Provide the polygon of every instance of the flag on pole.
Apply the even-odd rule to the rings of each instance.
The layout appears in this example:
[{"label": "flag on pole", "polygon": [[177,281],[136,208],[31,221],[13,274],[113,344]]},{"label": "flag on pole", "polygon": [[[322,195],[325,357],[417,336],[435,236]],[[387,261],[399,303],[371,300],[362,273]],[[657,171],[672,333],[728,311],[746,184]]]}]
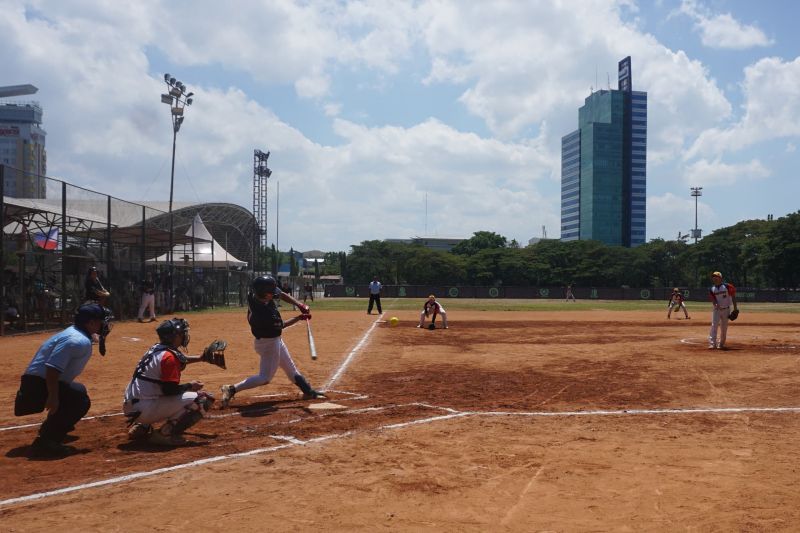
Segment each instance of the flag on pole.
[{"label": "flag on pole", "polygon": [[39,247],[46,250],[53,250],[57,249],[58,245],[59,227],[54,227],[46,233],[39,232],[34,235],[34,243]]}]

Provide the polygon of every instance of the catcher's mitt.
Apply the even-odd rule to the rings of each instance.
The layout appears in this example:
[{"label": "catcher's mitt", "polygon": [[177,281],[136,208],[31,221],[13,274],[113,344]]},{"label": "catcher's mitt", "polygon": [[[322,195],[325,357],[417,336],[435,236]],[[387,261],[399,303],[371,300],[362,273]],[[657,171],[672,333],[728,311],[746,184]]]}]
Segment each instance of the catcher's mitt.
[{"label": "catcher's mitt", "polygon": [[734,309],[729,315],[728,318],[730,321],[734,321],[738,318],[739,314],[739,310],[738,309]]},{"label": "catcher's mitt", "polygon": [[218,366],[224,369],[226,368],[224,351],[227,347],[227,341],[217,339],[212,342],[203,350],[202,357],[202,361]]}]

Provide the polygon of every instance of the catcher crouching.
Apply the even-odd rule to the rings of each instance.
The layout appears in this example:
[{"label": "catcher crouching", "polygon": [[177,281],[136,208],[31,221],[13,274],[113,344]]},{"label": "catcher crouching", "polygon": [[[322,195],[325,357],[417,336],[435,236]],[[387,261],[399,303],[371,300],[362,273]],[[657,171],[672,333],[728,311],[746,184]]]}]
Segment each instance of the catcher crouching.
[{"label": "catcher crouching", "polygon": [[[202,390],[204,384],[200,381],[180,383],[181,373],[187,365],[203,361],[225,367],[224,352],[226,345],[225,341],[215,341],[205,349],[202,355],[192,356],[183,353],[190,340],[189,323],[180,317],[162,322],[156,330],[160,340],[146,352],[137,365],[131,381],[125,390],[123,411],[130,421],[129,437],[133,440],[147,440],[155,445],[178,446],[188,443],[182,435],[186,430],[201,420],[214,402],[214,397]],[[153,424],[164,422],[158,429],[153,429]]]}]

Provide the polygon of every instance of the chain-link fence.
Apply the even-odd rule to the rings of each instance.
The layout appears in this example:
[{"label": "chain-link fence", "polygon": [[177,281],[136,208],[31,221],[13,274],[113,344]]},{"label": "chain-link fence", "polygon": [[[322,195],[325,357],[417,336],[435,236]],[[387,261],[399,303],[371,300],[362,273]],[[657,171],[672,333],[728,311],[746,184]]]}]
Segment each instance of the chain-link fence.
[{"label": "chain-link fence", "polygon": [[[40,191],[41,198],[17,198],[0,195],[4,235],[0,241],[0,286],[2,290],[0,335],[12,331],[26,331],[68,324],[78,306],[92,297],[87,291],[87,279],[90,268],[94,267],[103,286],[110,294],[103,303],[111,308],[118,319],[137,318],[144,291],[151,282],[158,315],[193,309],[242,305],[251,274],[241,261],[235,269],[222,260],[215,264],[213,246],[211,263],[196,264],[194,251],[204,239],[175,231],[170,237],[168,212],[116,198],[44,176],[20,176],[19,170],[0,164],[0,192],[4,192],[5,178],[35,180],[41,185],[33,190]],[[174,228],[184,228],[192,223],[189,213],[172,212]],[[170,253],[170,246],[182,245],[180,256]],[[221,258],[225,249],[218,247],[217,252]]]}]

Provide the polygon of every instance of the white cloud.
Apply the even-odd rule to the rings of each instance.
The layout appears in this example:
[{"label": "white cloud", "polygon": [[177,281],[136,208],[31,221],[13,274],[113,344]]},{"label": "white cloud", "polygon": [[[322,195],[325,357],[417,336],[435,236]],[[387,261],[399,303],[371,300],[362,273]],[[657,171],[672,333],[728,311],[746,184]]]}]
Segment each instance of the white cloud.
[{"label": "white cloud", "polygon": [[730,151],[735,151],[765,141],[779,138],[800,136],[800,56],[791,61],[785,62],[779,58],[764,58],[745,69],[742,90],[745,98],[743,117],[739,122],[727,128],[714,127],[703,132],[683,158],[708,157]]},{"label": "white cloud", "polygon": [[703,45],[713,48],[741,50],[756,47],[770,46],[775,42],[766,35],[758,26],[743,24],[738,21],[729,13],[712,15],[700,4],[692,0],[683,0],[679,11],[695,19],[695,27],[700,33]]},{"label": "white cloud", "polygon": [[769,177],[771,173],[759,160],[753,160],[743,164],[730,164],[717,160],[711,161],[703,159],[691,164],[685,169],[683,178],[686,184],[695,185],[699,184],[708,185],[730,185],[740,181],[760,180]]},{"label": "white cloud", "polygon": [[652,36],[642,33],[622,20],[619,9],[627,4],[596,0],[576,3],[542,3],[522,8],[520,3],[492,3],[491,10],[478,3],[464,5],[457,2],[441,1],[423,4],[419,9],[425,43],[432,59],[431,71],[425,81],[430,84],[469,84],[459,98],[470,113],[481,118],[496,135],[504,139],[513,138],[521,132],[546,120],[556,138],[577,128],[577,110],[589,94],[590,84],[606,88],[609,77],[611,88],[616,88],[616,64],[625,56],[632,55],[634,89],[648,91],[650,103],[648,111],[649,132],[648,160],[655,165],[676,157],[687,143],[701,131],[727,118],[731,112],[730,104],[702,64],[689,58],[684,52],[668,50]]},{"label": "white cloud", "polygon": [[323,106],[324,112],[326,116],[331,117],[335,117],[340,115],[342,110],[342,103],[328,103]]},{"label": "white cloud", "polygon": [[[648,91],[650,100],[648,161],[650,169],[669,162],[702,131],[717,127],[731,116],[731,106],[702,62],[665,46],[622,19],[621,9],[636,10],[629,1],[598,0],[570,3],[466,3],[444,0],[410,2],[297,2],[286,0],[249,4],[246,10],[208,1],[194,3],[192,8],[155,0],[126,5],[88,0],[77,2],[2,0],[0,63],[13,83],[35,83],[44,107],[51,174],[132,200],[167,197],[171,135],[168,109],[157,100],[164,87],[154,64],[178,73],[197,95],[177,140],[176,200],[220,200],[251,206],[252,149],[271,150],[270,213],[274,213],[274,182],[281,181],[281,241],[302,248],[341,249],[365,239],[423,234],[425,193],[429,198],[428,232],[444,236],[465,236],[485,228],[525,242],[545,225],[558,234],[559,208],[560,136],[577,128],[577,110],[593,85],[605,85],[607,71],[613,88],[617,60],[633,55],[634,88]],[[424,118],[402,127],[384,123],[370,109],[369,126],[354,120],[362,109],[346,109],[345,80],[361,87],[391,86],[400,75],[431,92],[456,86],[462,108],[485,123],[496,139],[449,126],[444,118]],[[292,115],[259,93],[266,86],[292,89],[328,119],[340,141],[331,147],[310,141],[321,136],[279,118]],[[757,86],[760,69],[773,82],[782,68],[759,63],[746,73],[754,106],[763,98],[788,97],[798,82],[786,72],[785,88]],[[231,73],[230,81],[207,74]],[[392,100],[386,107],[415,104]],[[744,166],[757,176],[760,168]]]}]

